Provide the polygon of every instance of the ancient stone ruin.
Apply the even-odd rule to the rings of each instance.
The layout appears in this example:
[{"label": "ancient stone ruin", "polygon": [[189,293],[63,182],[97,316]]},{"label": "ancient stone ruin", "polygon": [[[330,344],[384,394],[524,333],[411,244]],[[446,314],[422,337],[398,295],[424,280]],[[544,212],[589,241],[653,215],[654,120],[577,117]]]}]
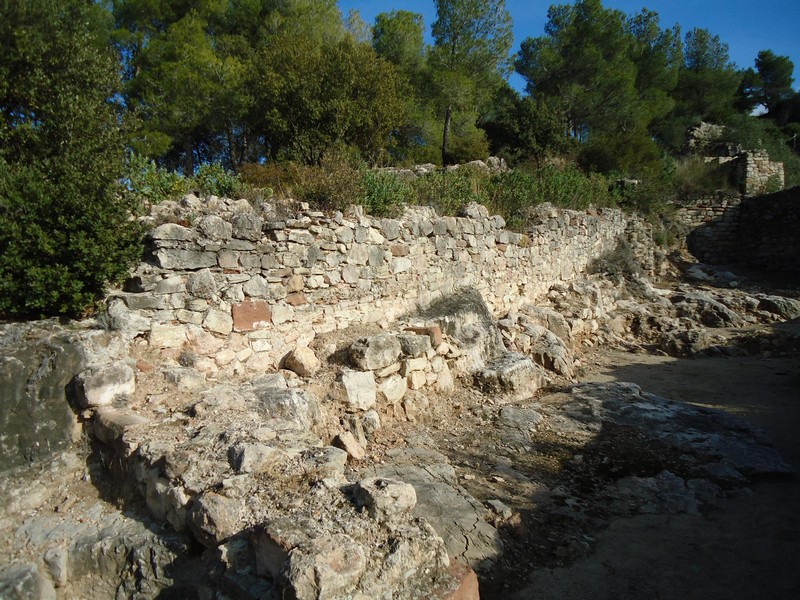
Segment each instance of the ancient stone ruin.
[{"label": "ancient stone ruin", "polygon": [[[728,490],[760,475],[785,476],[792,470],[754,428],[728,415],[659,398],[632,384],[575,384],[583,354],[600,345],[633,348],[644,342],[675,356],[727,351],[723,328],[800,317],[800,301],[776,296],[754,296],[732,288],[701,291],[683,284],[659,290],[646,278],[661,267],[646,224],[617,210],[569,211],[540,206],[535,224],[524,234],[507,230],[503,219],[472,203],[457,217],[441,217],[428,207],[410,207],[397,219],[375,219],[357,210],[329,215],[300,206],[290,211],[230,199],[189,197],[153,208],[146,256],[122,289],[110,291],[104,313],[77,323],[4,324],[0,356],[0,380],[5,398],[1,419],[4,564],[0,569],[0,595],[4,598],[104,598],[478,599],[478,575],[495,569],[514,535],[528,536],[519,508],[502,501],[499,489],[507,485],[555,512],[566,494],[556,483],[544,484],[523,466],[536,457],[537,435],[588,448],[609,431],[622,428],[663,451],[660,469],[617,477],[592,492],[620,515],[652,510],[679,514],[717,506]],[[627,281],[605,276],[600,264],[622,253],[639,268]],[[483,479],[492,492],[482,493],[477,476],[488,459],[497,463]],[[587,550],[571,538],[558,546],[566,555]],[[496,445],[488,458],[477,436]]]}]

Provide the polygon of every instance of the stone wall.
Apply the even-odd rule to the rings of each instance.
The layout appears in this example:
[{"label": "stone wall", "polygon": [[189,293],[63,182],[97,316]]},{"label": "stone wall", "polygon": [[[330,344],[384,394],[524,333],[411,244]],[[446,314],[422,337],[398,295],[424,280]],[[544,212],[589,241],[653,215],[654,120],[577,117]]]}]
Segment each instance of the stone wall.
[{"label": "stone wall", "polygon": [[764,150],[754,150],[742,153],[739,167],[743,183],[740,188],[744,195],[749,197],[783,189],[785,185],[784,163],[771,161],[768,153]]},{"label": "stone wall", "polygon": [[676,215],[680,222],[688,229],[687,246],[690,252],[701,261],[712,263],[726,263],[735,261],[738,251],[741,195],[736,193],[717,192],[717,194],[697,197],[678,205]]},{"label": "stone wall", "polygon": [[715,264],[738,264],[776,271],[797,271],[800,264],[800,197],[800,188],[796,187],[781,192],[753,197],[742,198],[738,193],[723,193],[695,198],[678,206],[677,218],[688,229],[687,248],[700,261]]},{"label": "stone wall", "polygon": [[580,212],[543,208],[528,236],[507,230],[501,216],[490,216],[484,207],[472,204],[462,217],[439,217],[431,208],[411,207],[399,219],[374,219],[357,212],[347,217],[339,213],[332,216],[306,210],[290,218],[278,219],[271,213],[255,211],[247,202],[188,197],[182,210],[194,216],[194,223],[166,223],[154,228],[149,235],[148,257],[125,286],[109,298],[109,313],[113,326],[130,332],[169,358],[191,360],[194,368],[207,373],[261,371],[277,366],[293,347],[307,345],[316,335],[358,324],[378,324],[409,316],[459,287],[477,288],[495,314],[544,296],[553,283],[575,279],[598,256],[613,249],[628,225],[626,216],[615,210]]},{"label": "stone wall", "polygon": [[741,204],[741,225],[738,238],[738,258],[740,263],[769,270],[800,272],[800,187],[795,187],[784,191],[755,198],[748,198]]}]

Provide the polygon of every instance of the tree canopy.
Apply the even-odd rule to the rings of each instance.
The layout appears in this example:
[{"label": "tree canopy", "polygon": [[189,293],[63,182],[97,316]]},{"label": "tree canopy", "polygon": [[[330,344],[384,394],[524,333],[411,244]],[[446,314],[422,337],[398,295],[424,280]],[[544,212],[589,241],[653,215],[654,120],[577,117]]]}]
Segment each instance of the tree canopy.
[{"label": "tree canopy", "polygon": [[126,273],[130,261],[136,254],[136,230],[129,221],[131,207],[115,194],[112,184],[122,171],[123,139],[120,122],[121,108],[115,101],[119,90],[118,63],[108,44],[108,17],[97,5],[80,0],[53,2],[45,0],[18,0],[0,3],[0,35],[5,42],[0,46],[0,315],[31,316],[78,313],[101,294],[107,281],[114,280]]}]

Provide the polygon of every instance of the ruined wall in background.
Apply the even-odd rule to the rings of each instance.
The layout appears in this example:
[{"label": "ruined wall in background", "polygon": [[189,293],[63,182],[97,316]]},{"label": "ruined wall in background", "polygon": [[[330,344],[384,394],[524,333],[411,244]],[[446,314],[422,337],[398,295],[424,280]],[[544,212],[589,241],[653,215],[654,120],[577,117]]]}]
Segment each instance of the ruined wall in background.
[{"label": "ruined wall in background", "polygon": [[159,210],[192,216],[192,222],[162,224],[150,231],[148,257],[124,288],[109,298],[109,312],[114,326],[139,334],[139,342],[161,350],[166,359],[178,358],[182,352],[191,351],[194,368],[207,373],[264,371],[275,366],[295,346],[308,344],[316,335],[358,324],[388,322],[409,314],[460,287],[476,288],[496,313],[542,297],[555,282],[568,282],[584,272],[593,259],[614,248],[629,222],[621,211],[611,210],[581,212],[543,208],[529,235],[508,231],[501,216],[490,216],[484,207],[472,204],[462,217],[440,217],[430,208],[412,207],[399,219],[375,219],[356,212],[352,217],[309,211],[284,219],[254,209],[245,201],[187,198],[179,206],[160,206]]},{"label": "ruined wall in background", "polygon": [[743,264],[768,270],[776,270],[800,273],[800,187],[795,187],[784,191],[759,197],[744,199],[740,209],[740,227],[738,239],[738,260]]},{"label": "ruined wall in background", "polygon": [[676,216],[687,229],[688,233],[686,241],[688,250],[700,261],[715,264],[724,264],[736,261],[738,254],[741,194],[726,192],[719,192],[716,194],[698,197],[678,204]]},{"label": "ruined wall in background", "polygon": [[678,206],[677,219],[688,228],[687,248],[700,261],[715,264],[738,264],[773,271],[797,271],[800,267],[800,186],[776,193],[746,198],[734,193],[723,193],[695,198]]}]

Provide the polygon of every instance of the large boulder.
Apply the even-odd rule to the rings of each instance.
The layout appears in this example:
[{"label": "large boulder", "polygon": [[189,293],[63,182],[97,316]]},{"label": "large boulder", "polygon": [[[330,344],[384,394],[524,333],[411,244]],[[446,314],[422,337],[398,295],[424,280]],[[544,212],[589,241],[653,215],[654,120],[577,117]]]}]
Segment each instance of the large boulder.
[{"label": "large boulder", "polygon": [[769,312],[777,315],[784,319],[789,320],[800,318],[800,301],[780,296],[765,296],[760,299],[758,309]]},{"label": "large boulder", "polygon": [[401,342],[393,335],[385,334],[361,338],[352,344],[349,351],[351,359],[356,366],[363,371],[379,370],[396,363],[402,350]]},{"label": "large boulder", "polygon": [[78,431],[77,419],[67,400],[65,391],[78,373],[85,370],[87,359],[80,342],[71,335],[58,330],[43,330],[35,331],[28,326],[10,325],[1,328],[0,357],[0,470],[31,463],[68,448]]}]

